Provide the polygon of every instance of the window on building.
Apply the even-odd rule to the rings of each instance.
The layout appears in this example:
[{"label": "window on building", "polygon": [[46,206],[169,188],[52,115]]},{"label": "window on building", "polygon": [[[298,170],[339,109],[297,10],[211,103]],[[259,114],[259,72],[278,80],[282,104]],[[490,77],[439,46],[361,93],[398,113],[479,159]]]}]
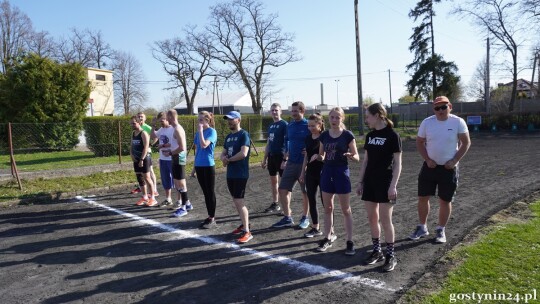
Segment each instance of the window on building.
[{"label": "window on building", "polygon": [[98,74],[97,73],[95,77],[96,79],[96,80],[100,81],[104,81],[106,80],[105,75]]}]

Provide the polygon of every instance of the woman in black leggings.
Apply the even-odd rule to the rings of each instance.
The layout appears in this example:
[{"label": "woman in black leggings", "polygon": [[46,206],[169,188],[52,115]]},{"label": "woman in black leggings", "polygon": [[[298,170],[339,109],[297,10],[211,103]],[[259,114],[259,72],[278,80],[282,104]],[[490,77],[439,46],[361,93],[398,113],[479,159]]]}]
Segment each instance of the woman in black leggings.
[{"label": "woman in black leggings", "polygon": [[320,144],[319,139],[320,134],[324,131],[324,121],[322,115],[318,113],[311,115],[308,119],[308,129],[312,133],[305,138],[306,152],[300,178],[305,180],[306,189],[309,203],[309,208],[312,221],[311,230],[304,234],[305,237],[310,238],[323,235],[319,227],[316,196],[320,181],[320,175],[323,165],[322,161],[317,159]]},{"label": "woman in black leggings", "polygon": [[205,111],[201,111],[198,116],[198,129],[194,139],[194,143],[196,147],[196,152],[193,171],[191,172],[191,176],[196,176],[205,198],[205,202],[208,214],[208,218],[201,222],[200,228],[208,229],[216,227],[215,214],[216,209],[215,184],[215,173],[214,150],[217,140],[217,131],[213,128],[214,124],[214,118],[212,113]]}]

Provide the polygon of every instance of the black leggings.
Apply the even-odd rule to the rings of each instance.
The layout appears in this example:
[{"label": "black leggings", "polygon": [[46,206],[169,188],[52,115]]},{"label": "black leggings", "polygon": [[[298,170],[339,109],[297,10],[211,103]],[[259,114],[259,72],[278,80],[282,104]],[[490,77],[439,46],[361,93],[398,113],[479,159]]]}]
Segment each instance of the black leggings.
[{"label": "black leggings", "polygon": [[205,202],[209,217],[215,217],[216,206],[215,185],[215,166],[209,167],[195,167],[196,175],[200,186],[203,192],[205,198]]},{"label": "black leggings", "polygon": [[318,214],[316,200],[317,188],[319,188],[319,194],[322,203],[322,194],[319,187],[320,181],[320,175],[314,176],[306,175],[305,178],[306,191],[308,197],[310,214],[312,219],[312,224],[318,224]]}]

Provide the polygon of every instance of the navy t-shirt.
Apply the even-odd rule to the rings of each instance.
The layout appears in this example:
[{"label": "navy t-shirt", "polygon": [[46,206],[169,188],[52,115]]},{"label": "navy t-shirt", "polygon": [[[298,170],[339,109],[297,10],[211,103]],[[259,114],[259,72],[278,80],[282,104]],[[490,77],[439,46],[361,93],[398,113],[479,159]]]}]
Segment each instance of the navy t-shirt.
[{"label": "navy t-shirt", "polygon": [[319,139],[324,148],[325,156],[324,160],[324,164],[330,166],[339,166],[348,165],[348,158],[342,154],[349,152],[349,143],[355,138],[351,131],[347,130],[343,130],[340,136],[336,138],[330,137],[329,131],[325,131],[320,135]]},{"label": "navy t-shirt", "polygon": [[270,154],[275,155],[282,155],[286,149],[285,144],[286,146],[287,127],[288,123],[284,120],[280,120],[280,121],[272,123],[269,127],[268,132],[268,138],[269,150]]},{"label": "navy t-shirt", "polygon": [[[232,133],[226,136],[224,144],[224,148],[227,152],[227,156],[230,158],[240,152],[242,146],[246,146],[250,147],[250,138],[248,132],[242,129],[235,133]],[[249,148],[247,155],[244,159],[237,161],[229,162],[227,166],[227,178],[238,178],[249,179],[249,159],[250,153]]]},{"label": "navy t-shirt", "polygon": [[393,154],[402,151],[402,143],[399,135],[393,129],[388,126],[380,130],[374,130],[368,133],[365,140],[364,148],[367,152],[368,156],[368,162],[366,167],[365,176],[384,177],[392,174],[393,166]]}]

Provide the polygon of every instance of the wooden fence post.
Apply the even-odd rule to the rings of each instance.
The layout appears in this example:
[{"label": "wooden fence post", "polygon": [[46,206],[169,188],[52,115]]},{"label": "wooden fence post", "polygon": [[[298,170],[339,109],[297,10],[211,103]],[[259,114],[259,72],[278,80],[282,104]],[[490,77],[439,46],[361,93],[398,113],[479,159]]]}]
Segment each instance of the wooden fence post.
[{"label": "wooden fence post", "polygon": [[118,152],[119,162],[120,166],[122,164],[121,153],[122,152],[121,147],[121,125],[119,120],[118,122]]}]

